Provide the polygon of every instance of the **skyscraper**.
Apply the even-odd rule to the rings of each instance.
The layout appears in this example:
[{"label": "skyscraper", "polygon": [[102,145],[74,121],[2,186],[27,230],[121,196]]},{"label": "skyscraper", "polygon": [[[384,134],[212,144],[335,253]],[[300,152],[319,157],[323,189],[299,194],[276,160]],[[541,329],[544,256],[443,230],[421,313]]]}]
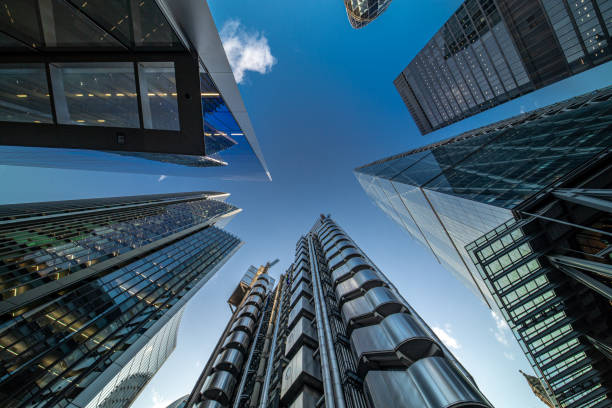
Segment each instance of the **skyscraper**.
[{"label": "skyscraper", "polygon": [[39,2],[8,0],[3,3],[3,11],[0,15],[0,119],[0,159],[3,164],[176,175],[269,178],[268,170],[206,1],[174,0],[153,0],[104,2],[57,0]]},{"label": "skyscraper", "polygon": [[524,94],[543,87],[608,61],[611,57],[612,6],[609,0],[587,0],[574,2],[561,0],[466,0],[393,82],[421,132],[425,134],[483,111]]},{"label": "skyscraper", "polygon": [[184,305],[242,244],[238,239],[218,228],[241,210],[222,201],[228,194],[209,192],[154,195],[21,204],[0,206],[0,357],[0,401],[6,407],[127,407],[170,354],[175,344],[176,333]]},{"label": "skyscraper", "polygon": [[505,318],[535,371],[547,386],[560,407],[608,407],[612,391],[612,333],[611,290],[612,264],[610,255],[610,206],[612,135],[612,88],[606,88],[475,130],[456,137],[358,168],[355,174],[365,190],[383,210],[420,242],[431,250],[438,260]]},{"label": "skyscraper", "polygon": [[387,8],[390,4],[392,0],[344,0],[345,8],[346,6],[347,16],[352,27],[356,29],[362,28],[380,16]]},{"label": "skyscraper", "polygon": [[178,402],[177,407],[317,407],[399,407],[438,408],[454,406],[492,407],[476,386],[472,378],[410,305],[406,302],[387,278],[331,218],[321,215],[308,234],[297,241],[294,262],[273,289],[267,273],[268,266],[261,267],[243,296],[190,396],[184,404]]}]

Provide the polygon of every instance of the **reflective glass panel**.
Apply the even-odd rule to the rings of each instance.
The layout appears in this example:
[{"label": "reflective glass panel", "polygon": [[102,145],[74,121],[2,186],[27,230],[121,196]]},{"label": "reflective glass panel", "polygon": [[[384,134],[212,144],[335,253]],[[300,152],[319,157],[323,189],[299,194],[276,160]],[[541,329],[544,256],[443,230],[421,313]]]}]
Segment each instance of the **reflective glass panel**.
[{"label": "reflective glass panel", "polygon": [[138,106],[135,80],[134,67],[132,63],[112,62],[114,63],[73,63],[51,64],[51,70],[52,84],[54,92],[58,122],[64,124],[123,127],[139,127]]},{"label": "reflective glass panel", "polygon": [[207,154],[213,154],[229,148],[238,143],[236,139],[244,136],[242,130],[237,123],[232,113],[228,108],[221,95],[208,74],[202,72],[200,75],[200,81],[202,104],[205,126],[205,144]]},{"label": "reflective glass panel", "polygon": [[3,0],[0,6],[0,31],[9,34],[13,37],[18,39],[34,47],[40,47],[43,41],[42,34],[38,21],[39,17],[37,11],[36,13],[38,0]]},{"label": "reflective glass panel", "polygon": [[0,33],[0,50],[5,51],[15,51],[22,52],[32,50],[23,43],[1,32]]},{"label": "reflective glass panel", "polygon": [[93,46],[98,47],[123,48],[121,44],[113,37],[95,24],[84,15],[76,10],[68,3],[62,0],[48,0],[36,2],[38,6],[34,6],[34,10],[40,8],[40,16],[28,24],[34,25],[38,19],[42,33],[43,48],[75,48],[80,49]]},{"label": "reflective glass panel", "polygon": [[47,83],[46,73],[44,64],[4,64],[0,66],[0,121],[20,122],[53,123],[52,117],[50,98]]},{"label": "reflective glass panel", "polygon": [[145,62],[138,64],[139,68],[139,77],[143,111],[143,119],[144,127],[148,129],[180,130],[179,121],[177,95],[174,62]]},{"label": "reflective glass panel", "polygon": [[178,49],[183,48],[175,34],[156,4],[155,0],[124,1],[91,1],[69,0],[73,7],[77,8],[127,46],[140,48],[147,47]]}]

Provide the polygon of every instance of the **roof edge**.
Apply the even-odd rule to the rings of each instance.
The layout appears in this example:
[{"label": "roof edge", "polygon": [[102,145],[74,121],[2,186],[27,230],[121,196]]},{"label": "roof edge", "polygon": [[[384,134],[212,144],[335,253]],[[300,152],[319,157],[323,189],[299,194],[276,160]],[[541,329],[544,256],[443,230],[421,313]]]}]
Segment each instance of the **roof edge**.
[{"label": "roof edge", "polygon": [[208,73],[212,78],[230,111],[241,128],[248,142],[263,168],[269,180],[272,180],[271,176],[246,109],[224,49],[215,23],[209,8],[207,0],[156,0],[172,27],[182,35],[189,43],[193,51],[197,52]]}]

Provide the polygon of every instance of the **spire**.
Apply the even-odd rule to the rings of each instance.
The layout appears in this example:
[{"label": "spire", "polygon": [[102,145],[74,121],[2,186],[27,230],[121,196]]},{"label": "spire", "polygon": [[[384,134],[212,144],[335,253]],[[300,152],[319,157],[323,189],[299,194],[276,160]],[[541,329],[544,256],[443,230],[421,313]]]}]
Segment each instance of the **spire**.
[{"label": "spire", "polygon": [[547,393],[543,383],[538,377],[527,374],[521,370],[518,371],[524,376],[532,390],[535,395],[546,405],[551,408],[555,408],[554,404]]}]

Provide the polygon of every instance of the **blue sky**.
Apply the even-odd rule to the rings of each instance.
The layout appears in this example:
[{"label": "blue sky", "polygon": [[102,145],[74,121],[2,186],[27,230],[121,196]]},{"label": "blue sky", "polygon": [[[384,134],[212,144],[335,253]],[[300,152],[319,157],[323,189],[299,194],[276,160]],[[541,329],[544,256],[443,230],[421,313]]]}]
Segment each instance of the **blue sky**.
[{"label": "blue sky", "polygon": [[246,71],[240,87],[273,178],[273,182],[226,182],[204,179],[0,166],[3,193],[0,203],[201,190],[217,190],[232,193],[228,201],[244,209],[226,228],[247,243],[189,304],[182,321],[176,350],[132,406],[139,408],[161,407],[190,391],[231,313],[224,302],[248,266],[280,258],[272,272],[281,274],[293,260],[295,241],[307,231],[320,213],[330,213],[395,284],[428,323],[439,331],[496,408],[542,407],[517,370],[531,371],[511,332],[471,293],[438,264],[431,255],[369,201],[351,172],[359,165],[448,137],[461,132],[597,88],[610,85],[612,66],[607,64],[426,136],[421,136],[393,86],[393,79],[459,5],[461,0],[394,1],[383,16],[362,30],[353,30],[348,23],[342,0],[312,0],[297,2],[282,0],[212,0],[208,1],[219,29],[230,21],[239,21],[246,32],[267,39],[275,64],[264,74]]}]

